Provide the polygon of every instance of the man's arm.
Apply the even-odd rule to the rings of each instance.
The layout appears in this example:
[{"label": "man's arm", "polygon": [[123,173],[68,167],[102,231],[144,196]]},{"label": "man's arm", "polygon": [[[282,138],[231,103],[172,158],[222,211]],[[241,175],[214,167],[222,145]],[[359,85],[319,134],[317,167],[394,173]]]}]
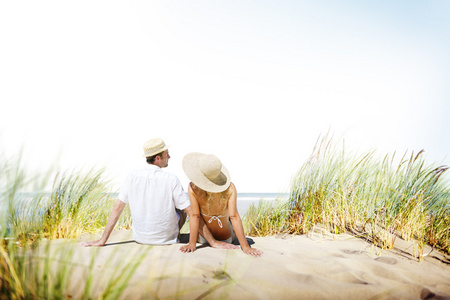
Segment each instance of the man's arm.
[{"label": "man's arm", "polygon": [[126,205],[127,204],[118,199],[115,204],[109,217],[108,221],[101,239],[100,239],[96,241],[90,241],[82,243],[81,244],[81,245],[86,247],[93,246],[104,246],[106,243],[118,220]]}]

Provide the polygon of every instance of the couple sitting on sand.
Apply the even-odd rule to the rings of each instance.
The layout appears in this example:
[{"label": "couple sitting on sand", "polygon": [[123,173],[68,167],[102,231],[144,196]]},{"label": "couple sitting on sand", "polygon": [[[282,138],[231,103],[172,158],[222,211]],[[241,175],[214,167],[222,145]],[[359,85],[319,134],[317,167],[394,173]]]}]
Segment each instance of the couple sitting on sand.
[{"label": "couple sitting on sand", "polygon": [[104,246],[128,202],[133,222],[132,227],[134,241],[139,243],[157,245],[177,243],[181,228],[184,224],[188,214],[190,219],[190,242],[179,249],[186,253],[195,251],[198,238],[202,244],[209,243],[213,248],[230,249],[240,248],[232,243],[237,239],[244,253],[254,256],[260,256],[263,252],[250,247],[245,236],[241,219],[237,210],[237,192],[228,172],[216,156],[199,153],[190,153],[183,158],[183,169],[190,180],[187,197],[177,177],[167,172],[163,172],[161,168],[167,167],[170,157],[167,147],[162,139],[152,139],[144,144],[144,155],[148,164],[146,168],[132,171],[127,177],[121,188],[118,198],[109,218],[103,234],[100,240],[82,243],[83,246]]}]

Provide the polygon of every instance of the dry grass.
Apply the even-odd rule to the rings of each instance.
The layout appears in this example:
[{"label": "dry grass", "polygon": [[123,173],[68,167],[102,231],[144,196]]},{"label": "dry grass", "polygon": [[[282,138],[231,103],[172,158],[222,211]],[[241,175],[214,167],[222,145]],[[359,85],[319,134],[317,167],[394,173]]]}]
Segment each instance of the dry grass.
[{"label": "dry grass", "polygon": [[279,232],[294,234],[306,234],[315,224],[322,224],[332,233],[350,232],[363,236],[384,249],[391,249],[397,235],[407,240],[416,240],[419,260],[421,260],[425,243],[446,252],[450,253],[450,193],[448,183],[442,176],[448,168],[443,166],[426,165],[423,156],[424,152],[405,154],[398,160],[395,154],[387,155],[381,160],[376,158],[374,151],[361,156],[357,156],[345,153],[345,149],[338,149],[329,138],[325,137],[317,143],[310,158],[300,169],[292,182],[289,202],[284,207],[253,207],[249,210],[247,223],[251,224],[250,233],[262,236]]},{"label": "dry grass", "polygon": [[[55,299],[70,298],[67,293],[71,284],[70,280],[76,267],[72,261],[73,253],[64,248],[51,250],[48,240],[62,238],[70,239],[76,237],[83,232],[92,232],[103,230],[114,202],[107,182],[103,177],[103,171],[74,172],[60,175],[54,178],[52,192],[28,192],[29,190],[42,191],[48,182],[50,171],[44,174],[31,175],[24,170],[20,159],[6,159],[0,156],[0,217],[0,299]],[[132,273],[141,260],[137,260],[130,264],[118,267],[120,276],[111,277],[102,290],[97,292],[100,298],[109,299],[117,299],[123,291]],[[84,281],[79,283],[84,296],[91,297],[91,283],[96,275],[93,269],[89,269]],[[129,228],[131,224],[130,212],[126,210],[117,225],[121,228]],[[45,245],[41,247],[43,240]]]}]

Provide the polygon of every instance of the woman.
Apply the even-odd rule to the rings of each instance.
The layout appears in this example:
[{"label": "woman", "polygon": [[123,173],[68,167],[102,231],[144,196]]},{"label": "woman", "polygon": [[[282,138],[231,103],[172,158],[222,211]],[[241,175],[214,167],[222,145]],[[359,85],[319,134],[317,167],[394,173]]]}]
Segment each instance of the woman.
[{"label": "woman", "polygon": [[[244,253],[254,256],[260,256],[262,251],[250,247],[245,236],[241,219],[238,212],[236,203],[237,195],[236,189],[234,185],[230,180],[229,173],[216,156],[199,153],[190,153],[183,158],[183,168],[186,174],[191,181],[188,188],[188,192],[191,205],[190,226],[190,237],[189,244],[179,248],[183,252],[191,252],[195,251],[199,229],[199,218],[201,217],[211,233],[216,240],[228,243],[232,243],[237,238]],[[201,235],[200,237],[202,243],[207,243]]]}]

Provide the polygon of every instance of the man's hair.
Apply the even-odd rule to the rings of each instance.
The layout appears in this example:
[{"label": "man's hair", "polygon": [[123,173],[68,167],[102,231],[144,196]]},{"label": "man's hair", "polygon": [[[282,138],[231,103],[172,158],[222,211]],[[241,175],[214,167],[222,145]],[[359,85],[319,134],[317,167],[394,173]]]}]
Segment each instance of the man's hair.
[{"label": "man's hair", "polygon": [[163,152],[161,152],[152,156],[146,157],[146,160],[148,164],[153,164],[157,156],[163,157],[162,156]]}]

